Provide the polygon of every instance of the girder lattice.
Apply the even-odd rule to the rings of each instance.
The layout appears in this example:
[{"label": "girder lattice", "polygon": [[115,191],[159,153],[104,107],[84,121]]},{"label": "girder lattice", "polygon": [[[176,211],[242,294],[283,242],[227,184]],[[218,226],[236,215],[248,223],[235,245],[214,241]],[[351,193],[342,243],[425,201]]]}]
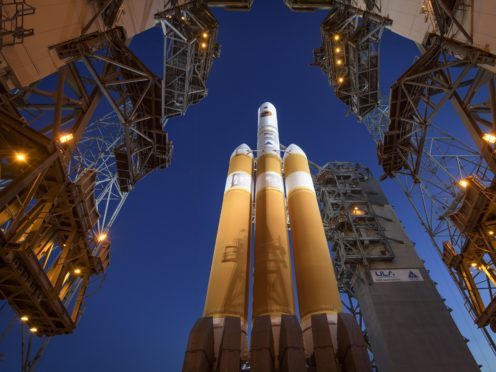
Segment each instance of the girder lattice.
[{"label": "girder lattice", "polygon": [[332,8],[328,15],[321,25],[322,45],[319,49],[314,49],[314,65],[319,66],[328,77],[329,81],[335,92],[337,98],[344,102],[357,117],[361,118],[377,106],[379,97],[379,74],[380,52],[380,41],[384,28],[391,24],[391,20],[368,11],[364,11],[347,4],[336,3]]},{"label": "girder lattice", "polygon": [[215,18],[205,5],[194,3],[162,12],[156,15],[156,19],[160,21],[164,35],[164,65],[162,93],[162,114],[165,119],[185,114],[188,107],[202,100],[207,94],[206,82],[214,59],[219,56],[220,48],[216,41],[217,35],[217,22]]},{"label": "girder lattice", "polygon": [[9,46],[22,43],[25,37],[31,36],[34,32],[34,28],[26,28],[24,25],[24,17],[30,16],[35,13],[35,8],[27,3],[25,0],[0,0],[0,49],[5,46]]},{"label": "girder lattice", "polygon": [[[434,246],[448,266],[449,273],[460,290],[467,309],[474,320],[478,322],[481,311],[494,297],[494,283],[491,283],[491,276],[485,273],[494,271],[494,257],[491,258],[492,243],[485,239],[489,249],[485,248],[478,250],[478,261],[474,261],[474,256],[466,255],[465,264],[459,266],[466,253],[467,236],[459,230],[451,217],[460,209],[466,190],[459,186],[459,181],[472,175],[486,186],[491,184],[494,176],[478,148],[464,139],[463,133],[456,137],[445,129],[431,123],[425,135],[424,145],[419,157],[418,173],[413,177],[409,172],[397,172],[395,178],[432,241]],[[376,143],[380,142],[389,126],[389,106],[383,102],[377,109],[363,119],[363,123]],[[480,324],[483,333],[491,347],[495,350],[494,338],[484,325]],[[485,271],[472,266],[472,262],[484,263]],[[449,246],[446,251],[443,246]],[[486,227],[486,236],[489,231]]]},{"label": "girder lattice", "polygon": [[[358,164],[343,162],[333,162],[320,166],[311,162],[315,187],[321,211],[324,227],[328,241],[331,247],[333,262],[344,307],[349,312],[354,315],[364,334],[365,339],[369,342],[359,303],[356,297],[355,288],[355,282],[358,276],[357,271],[362,270],[369,271],[371,262],[387,262],[394,259],[394,253],[390,244],[392,239],[388,237],[381,221],[382,217],[376,213],[370,201],[370,197],[362,187],[364,183],[370,176],[370,171]],[[373,355],[369,345],[369,355],[373,362]]]}]

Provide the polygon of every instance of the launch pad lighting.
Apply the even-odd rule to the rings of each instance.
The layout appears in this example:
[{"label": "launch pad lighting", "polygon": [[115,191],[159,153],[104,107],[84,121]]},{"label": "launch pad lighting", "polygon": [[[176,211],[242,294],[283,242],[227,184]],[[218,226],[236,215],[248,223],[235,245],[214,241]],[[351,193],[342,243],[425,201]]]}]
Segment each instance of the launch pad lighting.
[{"label": "launch pad lighting", "polygon": [[27,160],[27,154],[23,152],[16,152],[15,155],[15,160],[18,162],[26,162]]},{"label": "launch pad lighting", "polygon": [[365,214],[365,211],[360,209],[361,208],[355,207],[354,207],[352,211],[353,216],[354,215],[356,215],[360,216]]},{"label": "launch pad lighting", "polygon": [[459,186],[463,188],[467,188],[469,183],[468,182],[467,180],[463,179],[461,180],[460,180],[458,184],[459,184]]},{"label": "launch pad lighting", "polygon": [[32,333],[37,333],[38,329],[36,327],[32,327],[28,330]]},{"label": "launch pad lighting", "polygon": [[335,47],[335,52],[338,53],[340,53],[341,49],[342,48],[337,47],[336,49]]},{"label": "launch pad lighting", "polygon": [[496,136],[493,134],[489,133],[485,133],[482,138],[485,141],[491,144],[495,144],[496,142]]},{"label": "launch pad lighting", "polygon": [[204,50],[207,46],[207,45],[204,41],[202,44],[201,42],[201,46]]},{"label": "launch pad lighting", "polygon": [[208,33],[207,32],[203,32],[202,35],[202,37],[206,39],[207,37],[208,39]]},{"label": "launch pad lighting", "polygon": [[81,269],[77,268],[75,269],[74,270],[74,274],[77,275],[81,274]]},{"label": "launch pad lighting", "polygon": [[72,140],[73,140],[74,137],[72,133],[67,133],[59,136],[59,139],[60,143],[66,143]]},{"label": "launch pad lighting", "polygon": [[488,234],[492,236],[493,234],[494,236],[494,232],[495,231],[492,230],[488,231]]},{"label": "launch pad lighting", "polygon": [[101,242],[107,239],[107,234],[103,232],[101,233],[97,236],[97,241],[100,242]]},{"label": "launch pad lighting", "polygon": [[22,322],[27,322],[29,319],[29,317],[24,315],[25,316],[21,316],[20,319]]},{"label": "launch pad lighting", "polygon": [[335,35],[334,38],[335,41],[339,41],[340,40],[340,36],[339,35]]},{"label": "launch pad lighting", "polygon": [[339,83],[343,83],[344,82],[344,78],[343,77],[339,77],[338,80]]},{"label": "launch pad lighting", "polygon": [[340,59],[339,58],[336,62],[337,65],[341,65],[342,64],[342,60]]}]

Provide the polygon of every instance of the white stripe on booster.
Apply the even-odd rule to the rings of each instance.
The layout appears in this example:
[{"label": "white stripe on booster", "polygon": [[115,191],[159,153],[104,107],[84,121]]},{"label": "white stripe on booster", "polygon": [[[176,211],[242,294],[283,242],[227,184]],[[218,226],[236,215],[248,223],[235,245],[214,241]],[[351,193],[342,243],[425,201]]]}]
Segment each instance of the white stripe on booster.
[{"label": "white stripe on booster", "polygon": [[286,189],[288,194],[296,188],[305,188],[315,193],[313,182],[310,174],[306,172],[302,171],[299,171],[292,173],[288,176],[287,176],[285,181],[286,183]]},{"label": "white stripe on booster", "polygon": [[284,192],[282,176],[279,173],[267,171],[257,176],[256,185],[256,193],[268,187],[274,188],[283,192]]},{"label": "white stripe on booster", "polygon": [[247,191],[251,193],[252,191],[252,178],[250,174],[246,172],[234,172],[229,174],[226,180],[225,191],[226,192],[232,189],[242,189]]}]

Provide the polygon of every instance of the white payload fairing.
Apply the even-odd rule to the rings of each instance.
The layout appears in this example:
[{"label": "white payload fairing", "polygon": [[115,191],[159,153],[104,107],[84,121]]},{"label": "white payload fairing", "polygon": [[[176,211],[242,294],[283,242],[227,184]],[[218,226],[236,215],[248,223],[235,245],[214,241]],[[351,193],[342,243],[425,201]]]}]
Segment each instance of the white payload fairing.
[{"label": "white payload fairing", "polygon": [[[203,317],[199,319],[191,331],[182,371],[239,371],[242,363],[248,363],[252,371],[371,371],[365,341],[353,317],[343,313],[336,280],[306,155],[297,145],[289,145],[282,160],[279,140],[277,112],[273,104],[266,102],[261,105],[258,111],[257,159],[245,143],[238,147],[231,156],[211,270]],[[247,346],[251,235],[254,235],[252,314],[250,352]],[[293,288],[292,269],[294,263],[300,322],[296,317]],[[255,206],[254,234],[251,234],[252,220],[252,205]],[[256,164],[255,193],[253,197],[254,164]],[[292,257],[288,235],[291,230]]]}]

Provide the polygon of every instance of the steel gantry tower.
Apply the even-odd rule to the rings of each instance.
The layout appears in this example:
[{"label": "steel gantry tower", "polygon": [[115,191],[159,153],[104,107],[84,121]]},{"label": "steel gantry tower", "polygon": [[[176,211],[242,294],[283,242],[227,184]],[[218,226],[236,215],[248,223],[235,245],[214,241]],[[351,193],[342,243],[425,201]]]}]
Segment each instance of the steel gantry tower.
[{"label": "steel gantry tower", "polygon": [[[0,114],[0,296],[3,312],[8,312],[7,303],[14,314],[11,321],[5,322],[0,341],[18,321],[22,326],[22,370],[34,370],[51,336],[73,332],[79,320],[90,278],[105,272],[110,260],[110,228],[128,195],[138,181],[155,169],[169,167],[173,146],[164,129],[166,121],[173,116],[185,114],[188,107],[207,96],[206,82],[213,60],[218,57],[219,47],[216,41],[217,23],[208,5],[237,9],[249,9],[252,1],[206,1],[164,0],[19,1],[1,1]],[[128,48],[132,37],[158,24],[162,26],[165,41],[164,76],[158,77]],[[112,112],[94,121],[101,96],[110,104]]]},{"label": "steel gantry tower", "polygon": [[[438,0],[414,1],[309,1],[287,0],[285,4],[297,11],[323,9],[330,11],[321,26],[323,44],[314,52],[315,64],[321,67],[328,77],[337,95],[366,126],[378,147],[379,161],[384,170],[384,177],[396,178],[432,240],[464,298],[467,309],[495,352],[496,312],[496,274],[494,200],[496,100],[494,80],[496,69],[496,33],[492,32],[496,16],[496,3],[489,1]],[[378,85],[379,41],[384,26],[418,44],[421,56],[390,88],[389,104],[380,98]],[[461,135],[453,123],[439,123],[440,112],[451,102],[452,111],[469,135]]]},{"label": "steel gantry tower", "polygon": [[349,312],[353,314],[364,330],[377,371],[417,371],[421,370],[458,371],[478,370],[476,363],[428,273],[389,202],[369,169],[359,164],[344,162],[331,162],[321,166],[313,164],[314,182],[328,241],[330,245],[343,302]]},{"label": "steel gantry tower", "polygon": [[[129,193],[138,181],[155,169],[166,168],[171,162],[172,144],[164,130],[167,119],[186,114],[187,108],[207,95],[206,81],[214,59],[219,56],[218,25],[209,7],[243,10],[251,8],[252,0],[101,0],[71,1],[16,0],[0,2],[0,144],[0,297],[16,314],[5,330],[20,321],[23,329],[23,370],[34,368],[51,336],[75,330],[91,277],[104,273],[109,263],[110,228]],[[284,0],[294,10],[328,9],[329,13],[321,26],[323,45],[314,52],[314,62],[324,70],[339,99],[366,125],[379,147],[380,161],[387,177],[397,177],[462,292],[471,315],[493,343],[488,327],[494,326],[496,312],[493,207],[495,126],[494,61],[496,36],[490,32],[496,12],[492,1],[424,0],[413,1],[361,0]],[[392,88],[388,106],[381,100],[379,91],[380,39],[385,27],[418,43],[423,54]],[[128,47],[134,36],[158,24],[164,32],[163,77],[156,76]],[[473,145],[453,134],[450,127],[434,124],[433,118],[449,100],[473,140]],[[97,120],[93,118],[102,96],[113,111]],[[376,254],[375,248],[365,254]]]}]

